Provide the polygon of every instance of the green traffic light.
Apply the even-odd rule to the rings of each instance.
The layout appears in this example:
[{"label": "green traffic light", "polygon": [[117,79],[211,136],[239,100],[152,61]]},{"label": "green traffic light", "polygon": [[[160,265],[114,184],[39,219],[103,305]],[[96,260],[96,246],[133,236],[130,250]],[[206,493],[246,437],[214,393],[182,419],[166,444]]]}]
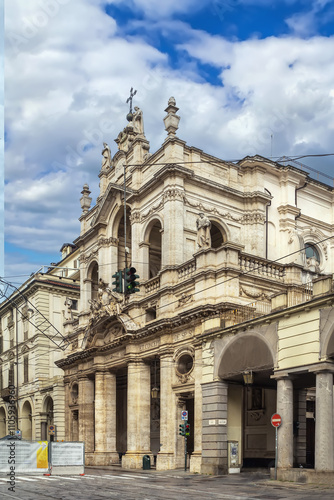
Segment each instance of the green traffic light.
[{"label": "green traffic light", "polygon": [[132,267],[130,268],[125,269],[125,292],[129,294],[130,294],[141,291],[136,287],[139,287],[139,282],[135,281],[139,278],[139,275],[135,274],[137,270],[133,267]]}]

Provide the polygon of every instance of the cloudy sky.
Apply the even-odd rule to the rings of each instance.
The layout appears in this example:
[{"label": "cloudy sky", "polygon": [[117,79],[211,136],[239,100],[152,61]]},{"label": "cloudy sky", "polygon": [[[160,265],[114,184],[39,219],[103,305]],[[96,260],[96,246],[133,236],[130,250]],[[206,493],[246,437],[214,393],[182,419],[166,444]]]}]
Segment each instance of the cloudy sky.
[{"label": "cloudy sky", "polygon": [[[5,0],[5,277],[17,284],[41,266],[60,260],[59,250],[64,242],[72,242],[79,234],[80,198],[83,184],[88,182],[94,201],[97,196],[102,144],[105,140],[116,153],[114,140],[126,124],[127,100],[131,86],[138,90],[134,103],[143,109],[146,136],[150,140],[152,152],[159,147],[166,135],[163,124],[164,110],[171,95],[175,97],[181,118],[178,136],[187,142],[223,159],[237,159],[257,153],[269,157],[328,154],[334,152],[334,0]],[[334,156],[299,160],[315,169],[333,177]]]}]

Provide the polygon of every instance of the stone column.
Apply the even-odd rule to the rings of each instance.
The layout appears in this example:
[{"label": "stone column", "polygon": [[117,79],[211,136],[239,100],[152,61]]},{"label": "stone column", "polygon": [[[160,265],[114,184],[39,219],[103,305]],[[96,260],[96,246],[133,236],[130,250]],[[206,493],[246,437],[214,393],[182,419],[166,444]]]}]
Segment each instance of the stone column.
[{"label": "stone column", "polygon": [[316,410],[315,433],[315,469],[319,471],[334,471],[334,459],[333,452],[334,448],[333,435],[333,373],[327,371],[324,371],[316,373]]},{"label": "stone column", "polygon": [[278,457],[277,468],[289,468],[293,467],[293,385],[292,380],[287,377],[277,378],[277,413],[282,417],[282,423],[278,430]]},{"label": "stone column", "polygon": [[85,376],[79,378],[79,440],[85,442],[86,465],[90,465],[90,460],[87,456],[88,453],[93,453],[94,449],[94,425],[95,427],[94,418],[94,381]]},{"label": "stone column", "polygon": [[108,465],[111,463],[118,463],[119,459],[116,449],[116,376],[108,372],[104,372],[100,371],[95,373],[95,446],[94,461],[95,465]]},{"label": "stone column", "polygon": [[214,475],[227,473],[227,413],[228,391],[228,384],[223,381],[216,381],[202,384],[202,468],[201,472],[207,474],[214,474]]},{"label": "stone column", "polygon": [[175,454],[176,432],[176,423],[173,417],[175,413],[175,396],[172,388],[173,376],[173,370],[174,366],[171,352],[165,352],[160,357],[160,440],[161,446],[160,451],[157,457],[157,461],[156,466],[157,470],[173,469],[175,466]]},{"label": "stone column", "polygon": [[151,455],[151,464],[153,457],[150,450],[150,389],[150,366],[141,361],[130,361],[128,364],[128,377],[127,382],[128,386],[127,397],[127,452],[122,458],[122,466],[126,468],[142,468],[142,457],[147,454]]}]

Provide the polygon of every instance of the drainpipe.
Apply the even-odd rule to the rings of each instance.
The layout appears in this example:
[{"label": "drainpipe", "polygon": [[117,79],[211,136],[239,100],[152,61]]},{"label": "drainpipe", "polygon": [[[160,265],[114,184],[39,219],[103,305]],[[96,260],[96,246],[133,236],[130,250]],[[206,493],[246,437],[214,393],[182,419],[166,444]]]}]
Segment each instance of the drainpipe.
[{"label": "drainpipe", "polygon": [[[298,190],[300,190],[304,188],[308,185],[308,181],[305,181],[304,185],[295,189],[295,205],[297,208],[297,194]],[[296,221],[301,215],[301,210],[298,215],[295,218]]]},{"label": "drainpipe", "polygon": [[[266,261],[268,258],[268,216],[269,206],[271,206],[271,199],[266,205],[266,222],[265,220],[266,228],[266,236],[265,247],[266,245],[265,255]],[[265,191],[271,196],[272,196],[270,191],[268,189],[264,188]]]}]

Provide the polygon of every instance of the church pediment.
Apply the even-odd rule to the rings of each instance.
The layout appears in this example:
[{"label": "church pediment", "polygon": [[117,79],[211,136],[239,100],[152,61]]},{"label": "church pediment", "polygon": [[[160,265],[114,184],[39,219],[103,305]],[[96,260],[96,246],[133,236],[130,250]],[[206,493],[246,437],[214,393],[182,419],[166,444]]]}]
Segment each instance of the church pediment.
[{"label": "church pediment", "polygon": [[99,203],[97,211],[91,223],[92,227],[100,222],[107,223],[107,219],[111,206],[115,203],[116,199],[116,195],[117,191],[112,183],[110,183],[107,188],[102,198]]}]

